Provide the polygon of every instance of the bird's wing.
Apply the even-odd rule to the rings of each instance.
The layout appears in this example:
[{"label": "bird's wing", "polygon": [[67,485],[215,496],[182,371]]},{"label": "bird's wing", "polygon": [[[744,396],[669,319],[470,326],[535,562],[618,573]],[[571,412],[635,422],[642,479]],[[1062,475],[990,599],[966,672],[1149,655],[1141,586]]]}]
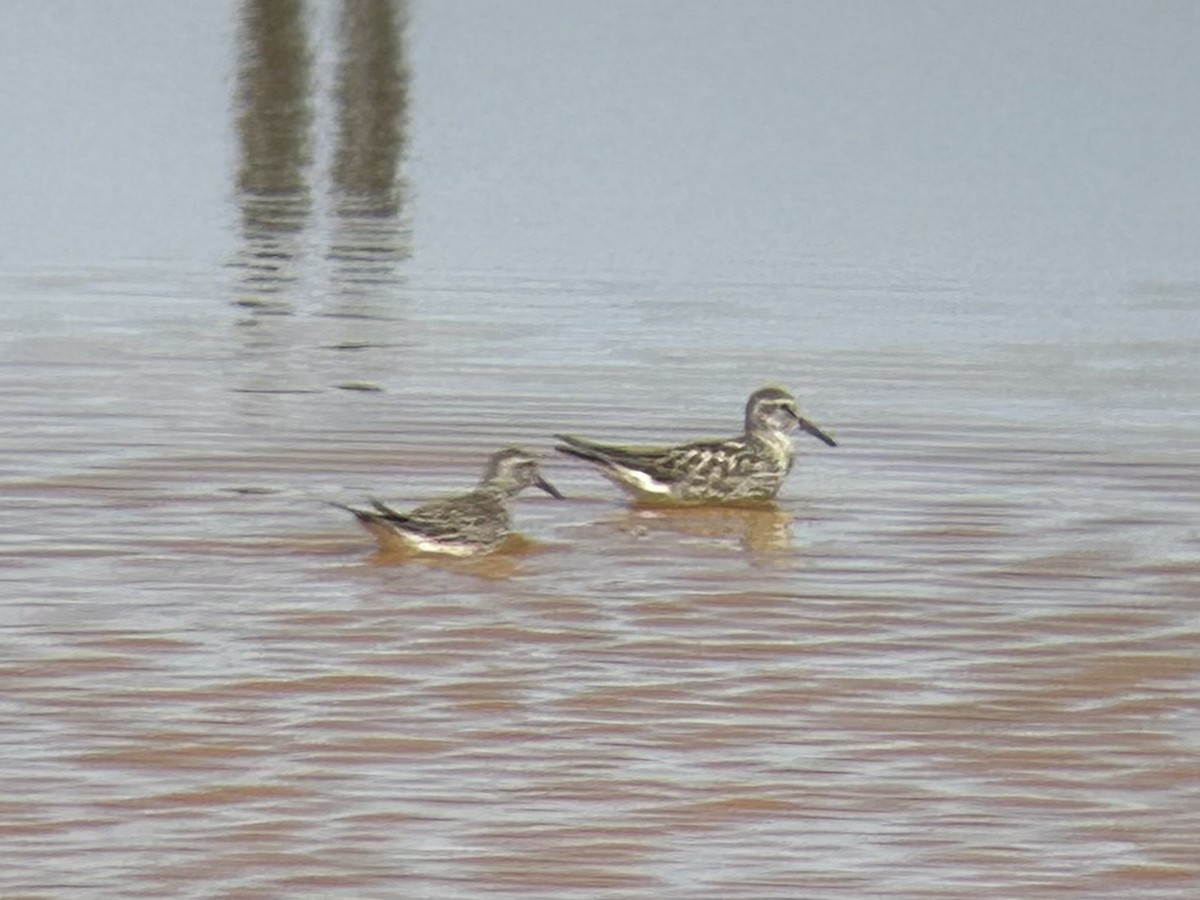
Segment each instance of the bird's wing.
[{"label": "bird's wing", "polygon": [[568,435],[556,435],[565,443],[556,447],[560,452],[604,466],[628,468],[643,472],[662,484],[671,484],[689,475],[705,471],[712,467],[726,467],[736,463],[739,454],[731,452],[737,446],[735,442],[727,440],[699,441],[681,445],[661,447],[627,447],[596,443]]},{"label": "bird's wing", "polygon": [[447,538],[471,532],[503,516],[503,510],[497,500],[490,495],[476,492],[458,497],[432,501],[403,514],[378,501],[372,501],[384,521],[392,523],[401,528],[433,538]]}]

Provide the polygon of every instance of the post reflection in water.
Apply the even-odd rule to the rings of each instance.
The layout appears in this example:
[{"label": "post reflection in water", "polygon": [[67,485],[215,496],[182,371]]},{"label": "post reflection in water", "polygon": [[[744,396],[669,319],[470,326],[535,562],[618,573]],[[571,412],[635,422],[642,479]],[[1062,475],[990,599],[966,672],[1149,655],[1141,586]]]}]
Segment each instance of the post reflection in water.
[{"label": "post reflection in water", "polygon": [[310,54],[301,0],[245,0],[240,17],[237,128],[239,155],[237,182],[243,247],[235,264],[242,269],[239,302],[253,309],[278,312],[287,310],[287,290],[296,280],[295,266],[301,254],[302,235],[312,215],[312,201],[309,171],[311,160],[310,128],[312,123]]},{"label": "post reflection in water", "polygon": [[[380,305],[396,303],[396,265],[410,257],[410,231],[403,219],[404,183],[400,172],[406,144],[408,77],[404,39],[407,18],[404,0],[353,0],[334,8],[308,8],[299,0],[244,0],[241,10],[237,112],[239,151],[237,186],[242,242],[233,265],[240,270],[236,302],[252,313],[242,324],[263,324],[262,314],[294,314],[303,300],[296,289],[325,275],[330,283],[314,310],[317,314],[361,318],[392,318]],[[322,72],[315,43],[325,32],[312,20],[328,10],[337,16],[336,62],[331,73]],[[292,343],[275,325],[271,338],[260,334],[255,342]],[[331,142],[318,139],[326,120],[335,133]],[[331,116],[322,116],[326,92],[332,107]],[[319,150],[331,146],[327,159]]]},{"label": "post reflection in water", "polygon": [[[371,291],[372,285],[394,282],[394,265],[411,256],[410,236],[400,220],[404,188],[400,168],[405,148],[408,104],[408,71],[403,50],[404,6],[394,0],[343,3],[340,21],[340,59],[337,85],[338,119],[337,142],[332,169],[336,224],[329,254],[344,302]],[[352,307],[341,311],[353,315]]]}]

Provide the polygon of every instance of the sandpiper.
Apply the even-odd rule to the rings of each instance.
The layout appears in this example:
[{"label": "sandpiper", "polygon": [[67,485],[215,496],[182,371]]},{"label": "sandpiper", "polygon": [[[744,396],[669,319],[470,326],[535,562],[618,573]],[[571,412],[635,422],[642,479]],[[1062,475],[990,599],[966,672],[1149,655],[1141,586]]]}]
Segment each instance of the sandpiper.
[{"label": "sandpiper", "polygon": [[701,441],[666,447],[639,447],[602,444],[567,435],[556,435],[563,443],[555,449],[596,466],[601,473],[640,501],[677,504],[757,502],[773,499],[794,462],[793,432],[800,428],[833,447],[836,441],[799,413],[795,399],[785,389],[771,386],[758,389],[746,403],[744,433],[730,439]]},{"label": "sandpiper", "polygon": [[563,499],[561,493],[540,475],[536,459],[521,448],[503,449],[491,456],[479,485],[469,493],[427,503],[404,513],[381,501],[371,499],[372,509],[345,506],[378,540],[381,548],[402,547],[411,552],[443,554],[462,557],[488,553],[503,545],[511,530],[510,502],[526,487],[535,486],[558,499]]}]

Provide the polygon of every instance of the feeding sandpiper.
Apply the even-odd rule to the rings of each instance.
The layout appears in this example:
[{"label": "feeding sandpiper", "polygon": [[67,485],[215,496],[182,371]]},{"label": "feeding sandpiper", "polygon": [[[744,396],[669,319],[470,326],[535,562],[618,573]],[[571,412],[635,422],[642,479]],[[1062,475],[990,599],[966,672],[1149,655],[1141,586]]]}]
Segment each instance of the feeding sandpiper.
[{"label": "feeding sandpiper", "polygon": [[794,462],[793,432],[800,428],[833,447],[836,441],[801,415],[791,394],[779,387],[763,387],[752,394],[746,403],[744,433],[730,439],[701,441],[666,447],[639,447],[602,444],[567,435],[555,435],[564,442],[555,449],[596,466],[601,473],[640,501],[679,504],[758,502],[773,499]]},{"label": "feeding sandpiper", "polygon": [[561,493],[541,476],[536,459],[523,449],[507,448],[491,456],[479,485],[471,493],[425,503],[408,512],[401,512],[383,502],[371,499],[372,509],[345,506],[377,539],[381,548],[403,547],[409,551],[465,557],[492,552],[504,543],[511,530],[510,502],[524,489],[531,486],[539,488],[557,499],[563,499]]}]

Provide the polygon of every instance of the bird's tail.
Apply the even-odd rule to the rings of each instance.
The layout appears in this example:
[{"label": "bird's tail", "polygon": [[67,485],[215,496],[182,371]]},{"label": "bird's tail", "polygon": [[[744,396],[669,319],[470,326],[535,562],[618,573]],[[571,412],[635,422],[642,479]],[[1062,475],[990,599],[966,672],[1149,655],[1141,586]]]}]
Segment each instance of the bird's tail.
[{"label": "bird's tail", "polygon": [[609,458],[602,448],[570,435],[556,433],[555,437],[564,443],[555,445],[554,449],[566,455],[590,462],[605,464],[609,462]]}]

